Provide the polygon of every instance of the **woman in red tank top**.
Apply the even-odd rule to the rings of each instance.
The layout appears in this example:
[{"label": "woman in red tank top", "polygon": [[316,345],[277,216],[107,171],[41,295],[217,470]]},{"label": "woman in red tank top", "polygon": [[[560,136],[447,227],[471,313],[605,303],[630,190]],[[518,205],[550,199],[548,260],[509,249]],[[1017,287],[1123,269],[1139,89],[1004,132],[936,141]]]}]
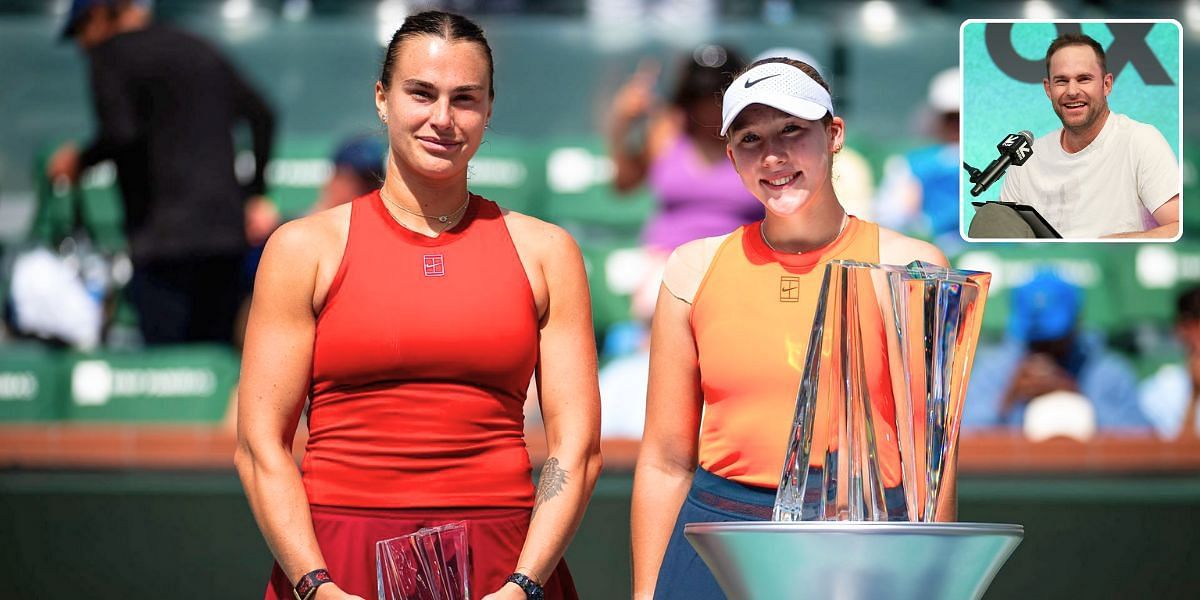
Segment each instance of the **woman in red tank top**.
[{"label": "woman in red tank top", "polygon": [[[582,515],[599,470],[599,403],[588,291],[580,250],[564,231],[467,192],[467,166],[482,140],[493,102],[491,51],[479,27],[461,16],[429,11],[408,18],[391,40],[376,91],[376,105],[391,145],[383,190],[282,226],[268,241],[259,270],[247,329],[239,394],[237,467],[256,520],[277,561],[265,597],[327,600],[376,597],[375,542],[448,522],[468,521],[472,599],[578,598],[561,556]],[[534,491],[523,433],[523,402],[535,373],[550,454]],[[291,445],[306,400],[309,437],[300,471],[293,463]]]},{"label": "woman in red tank top", "polygon": [[825,262],[840,258],[893,264],[921,260],[945,266],[946,260],[937,248],[846,215],[832,187],[832,162],[843,143],[845,122],[834,114],[828,86],[812,66],[792,59],[772,58],[757,61],[737,76],[724,92],[721,134],[726,136],[726,152],[746,188],[766,207],[766,218],[723,236],[681,245],[668,261],[652,327],[651,365],[645,429],[635,474],[632,514],[634,596],[636,600],[662,599],[713,600],[725,598],[711,573],[682,535],[686,522],[769,520],[783,462],[808,335]]}]

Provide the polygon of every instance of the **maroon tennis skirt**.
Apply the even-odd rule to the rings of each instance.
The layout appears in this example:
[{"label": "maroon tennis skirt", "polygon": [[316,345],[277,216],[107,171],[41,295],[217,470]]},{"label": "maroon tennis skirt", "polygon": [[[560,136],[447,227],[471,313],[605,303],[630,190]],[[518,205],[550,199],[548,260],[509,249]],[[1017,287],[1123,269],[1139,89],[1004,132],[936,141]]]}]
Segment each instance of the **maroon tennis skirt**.
[{"label": "maroon tennis skirt", "polygon": [[[498,590],[516,567],[529,525],[530,511],[526,509],[496,508],[430,510],[345,508],[322,506],[310,506],[317,541],[331,576],[341,589],[369,600],[376,600],[377,586],[375,545],[377,541],[412,533],[420,529],[458,521],[467,521],[471,568],[471,593],[474,600]],[[560,561],[544,586],[547,600],[579,600],[565,561]],[[265,594],[265,600],[293,600],[292,585],[276,563]]]}]

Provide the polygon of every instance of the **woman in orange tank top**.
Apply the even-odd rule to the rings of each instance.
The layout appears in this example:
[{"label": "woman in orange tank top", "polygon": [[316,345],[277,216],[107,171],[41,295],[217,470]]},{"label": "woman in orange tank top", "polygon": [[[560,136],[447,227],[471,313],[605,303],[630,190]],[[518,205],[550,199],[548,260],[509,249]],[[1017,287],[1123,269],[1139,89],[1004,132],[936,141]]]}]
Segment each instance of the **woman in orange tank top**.
[{"label": "woman in orange tank top", "polygon": [[[239,398],[236,465],[257,522],[277,562],[266,593],[267,599],[327,600],[376,597],[374,542],[449,522],[467,520],[472,599],[578,598],[562,557],[586,505],[600,468],[596,359],[586,278],[579,249],[565,231],[467,192],[467,164],[480,145],[493,106],[492,54],[480,28],[461,16],[432,11],[409,16],[391,40],[374,96],[390,144],[383,190],[281,226],[269,240],[260,265],[246,335]],[[523,433],[522,407],[531,378],[536,379],[550,457],[534,491]],[[308,436],[302,467],[297,471],[290,448],[307,399]]]},{"label": "woman in orange tank top", "polygon": [[[847,215],[832,188],[832,160],[843,144],[845,123],[834,114],[828,85],[809,64],[781,57],[759,60],[737,76],[723,94],[721,134],[727,137],[727,154],[745,186],[766,208],[765,219],[723,236],[695,241],[678,248],[668,261],[652,327],[651,360],[646,425],[635,475],[632,514],[634,597],[639,600],[678,598],[696,600],[725,598],[707,568],[681,534],[687,522],[769,520],[784,459],[813,316],[825,264],[837,258],[901,265],[916,259],[945,266],[945,256],[933,246]],[[872,357],[877,369],[882,355]]]}]

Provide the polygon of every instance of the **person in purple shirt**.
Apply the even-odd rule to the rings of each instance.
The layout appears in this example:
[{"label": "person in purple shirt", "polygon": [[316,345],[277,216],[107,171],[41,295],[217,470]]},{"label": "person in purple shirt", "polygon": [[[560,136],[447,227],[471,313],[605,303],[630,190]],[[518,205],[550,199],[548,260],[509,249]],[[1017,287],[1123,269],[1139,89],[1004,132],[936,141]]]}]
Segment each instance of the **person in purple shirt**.
[{"label": "person in purple shirt", "polygon": [[[712,44],[699,47],[682,61],[679,79],[667,105],[657,107],[654,89],[660,71],[657,64],[646,60],[616,95],[609,134],[609,151],[615,167],[614,187],[623,194],[647,184],[657,203],[657,211],[647,222],[642,233],[642,243],[646,251],[646,284],[633,295],[633,317],[647,320],[652,313],[663,266],[672,249],[691,240],[725,234],[746,223],[763,218],[763,206],[747,192],[725,154],[725,142],[719,135],[721,109],[719,100],[722,89],[744,65],[744,60],[733,50]],[[638,122],[647,119],[645,134],[636,142],[630,142]]]}]

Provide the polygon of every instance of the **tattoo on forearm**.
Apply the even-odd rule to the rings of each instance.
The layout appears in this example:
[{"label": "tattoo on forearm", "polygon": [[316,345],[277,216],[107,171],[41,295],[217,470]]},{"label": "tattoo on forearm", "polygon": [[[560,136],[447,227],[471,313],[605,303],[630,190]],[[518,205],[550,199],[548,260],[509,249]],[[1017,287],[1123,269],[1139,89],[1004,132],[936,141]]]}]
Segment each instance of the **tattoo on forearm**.
[{"label": "tattoo on forearm", "polygon": [[542,504],[556,496],[561,492],[565,484],[569,481],[568,472],[560,467],[558,459],[554,457],[549,457],[543,467],[539,480],[533,512],[535,513]]}]

